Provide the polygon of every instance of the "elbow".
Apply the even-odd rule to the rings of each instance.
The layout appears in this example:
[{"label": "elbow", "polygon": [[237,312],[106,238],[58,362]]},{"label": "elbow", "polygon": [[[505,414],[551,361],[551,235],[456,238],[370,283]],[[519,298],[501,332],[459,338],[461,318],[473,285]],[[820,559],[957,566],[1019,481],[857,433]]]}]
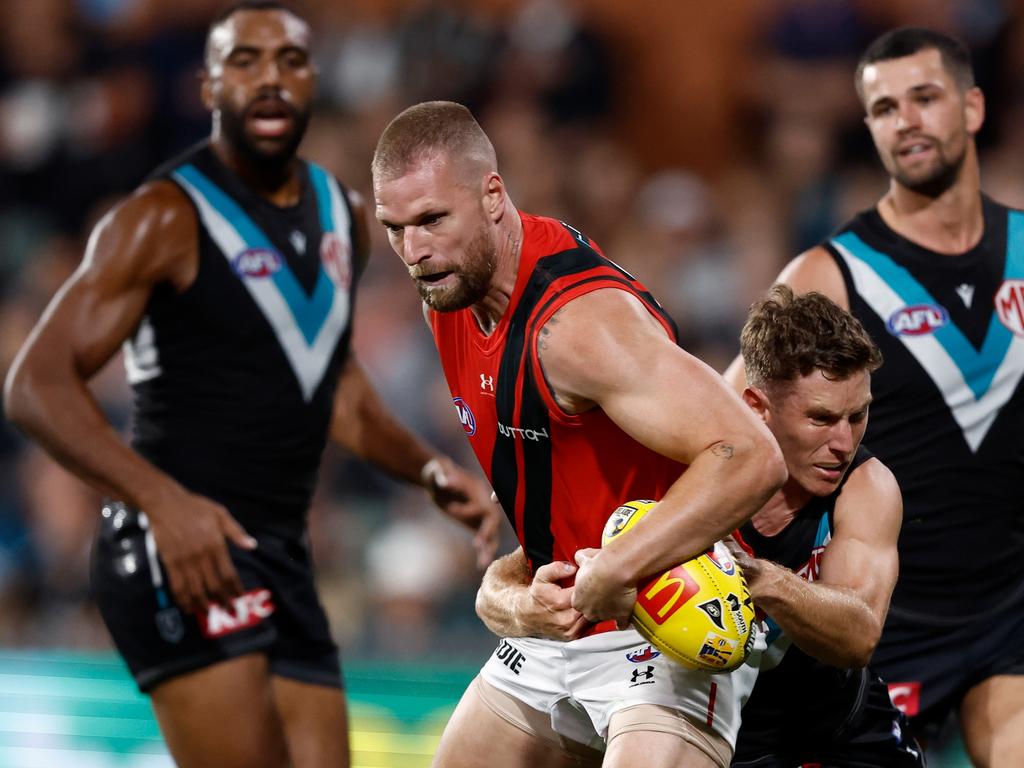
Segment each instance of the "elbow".
[{"label": "elbow", "polygon": [[837,647],[835,651],[836,657],[828,662],[833,665],[842,668],[860,669],[869,665],[881,635],[882,624],[873,617],[859,631],[847,633],[846,637],[847,641],[843,647]]},{"label": "elbow", "polygon": [[782,452],[776,440],[764,425],[758,424],[759,429],[753,433],[746,451],[746,460],[753,476],[753,481],[756,486],[756,491],[762,495],[765,500],[778,490],[788,479],[788,472]]},{"label": "elbow", "polygon": [[758,443],[759,464],[762,468],[762,475],[767,495],[770,496],[775,493],[790,476],[790,472],[785,467],[785,460],[782,456],[782,451],[772,435],[765,428],[766,436]]},{"label": "elbow", "polygon": [[10,369],[4,383],[3,392],[3,409],[6,420],[25,432],[29,427],[32,410],[30,406],[31,398],[30,394],[31,388],[28,382],[28,376],[23,365],[19,361]]}]

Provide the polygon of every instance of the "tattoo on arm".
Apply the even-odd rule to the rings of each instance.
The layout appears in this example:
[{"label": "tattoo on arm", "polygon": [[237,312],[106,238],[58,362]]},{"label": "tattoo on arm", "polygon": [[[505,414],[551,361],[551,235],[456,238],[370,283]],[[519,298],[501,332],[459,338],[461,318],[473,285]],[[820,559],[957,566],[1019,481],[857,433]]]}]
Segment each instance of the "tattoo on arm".
[{"label": "tattoo on arm", "polygon": [[720,458],[729,459],[733,458],[734,454],[734,448],[731,444],[725,443],[719,443],[712,447],[712,453]]},{"label": "tattoo on arm", "polygon": [[547,320],[544,326],[540,329],[537,342],[539,351],[547,350],[548,342],[548,338],[551,333],[550,327],[557,323],[562,309],[559,309]]}]

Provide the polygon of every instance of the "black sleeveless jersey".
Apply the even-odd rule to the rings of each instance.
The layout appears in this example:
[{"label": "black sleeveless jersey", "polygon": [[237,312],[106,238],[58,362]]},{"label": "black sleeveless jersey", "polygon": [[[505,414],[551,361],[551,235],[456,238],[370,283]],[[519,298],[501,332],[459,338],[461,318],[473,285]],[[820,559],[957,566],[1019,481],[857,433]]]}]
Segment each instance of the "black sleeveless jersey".
[{"label": "black sleeveless jersey", "polygon": [[353,218],[345,191],[331,175],[313,164],[301,163],[301,198],[295,206],[280,208],[259,197],[220,162],[205,143],[153,174],[177,184],[193,202],[199,226],[199,268],[194,283],[182,293],[162,284],[152,294],[137,332],[125,345],[127,375],[134,392],[133,447],[188,488],[223,503],[244,526],[293,536],[302,532],[321,456],[327,440],[334,390],[349,347],[355,283],[352,253]]},{"label": "black sleeveless jersey", "polygon": [[885,363],[872,377],[873,404],[865,441],[896,476],[903,494],[904,516],[899,543],[901,569],[890,613],[920,622],[940,624],[966,622],[999,610],[1024,589],[1024,499],[1017,485],[1024,475],[1024,216],[983,197],[984,235],[977,246],[961,256],[934,254],[894,233],[874,209],[861,213],[825,245],[842,271],[853,312],[882,349]]},{"label": "black sleeveless jersey", "polygon": [[[797,648],[769,617],[765,619],[768,647],[762,658],[759,675],[750,698],[743,709],[743,730],[760,732],[783,731],[802,713],[809,719],[799,721],[802,729],[812,728],[822,733],[837,732],[856,712],[862,704],[870,675],[863,669],[840,669],[820,662]],[[776,562],[811,582],[818,580],[822,557],[832,537],[835,505],[849,476],[863,463],[873,457],[862,445],[858,451],[842,483],[831,495],[812,499],[783,530],[772,536],[761,535],[749,520],[740,530],[744,540],[759,558]]]}]

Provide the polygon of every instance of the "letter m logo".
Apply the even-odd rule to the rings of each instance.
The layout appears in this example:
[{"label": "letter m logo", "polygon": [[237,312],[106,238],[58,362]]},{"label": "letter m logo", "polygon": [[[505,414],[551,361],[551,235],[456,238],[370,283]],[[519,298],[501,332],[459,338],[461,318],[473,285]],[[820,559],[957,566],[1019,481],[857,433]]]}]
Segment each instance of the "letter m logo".
[{"label": "letter m logo", "polygon": [[699,586],[690,574],[680,565],[664,573],[656,579],[643,586],[639,592],[637,602],[651,617],[660,626],[699,591]]}]

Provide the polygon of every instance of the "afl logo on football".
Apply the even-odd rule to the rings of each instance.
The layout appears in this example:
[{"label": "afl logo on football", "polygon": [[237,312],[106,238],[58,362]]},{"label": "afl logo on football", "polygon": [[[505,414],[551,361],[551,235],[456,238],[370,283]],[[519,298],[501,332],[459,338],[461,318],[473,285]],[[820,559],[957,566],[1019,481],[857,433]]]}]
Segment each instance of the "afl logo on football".
[{"label": "afl logo on football", "polygon": [[323,265],[333,282],[345,289],[350,287],[352,276],[351,249],[348,243],[333,232],[325,232],[321,238],[320,254]]},{"label": "afl logo on football", "polygon": [[476,423],[474,415],[469,407],[462,398],[455,397],[453,400],[454,407],[464,431],[468,436],[474,436],[476,429]]},{"label": "afl logo on football", "polygon": [[939,304],[919,304],[907,306],[897,311],[890,316],[887,322],[887,329],[893,336],[918,336],[932,333],[948,323],[949,317],[947,310]]},{"label": "afl logo on football", "polygon": [[283,265],[282,257],[274,250],[263,248],[251,248],[239,253],[232,262],[232,267],[237,274],[242,277],[262,278],[271,276],[280,270]]},{"label": "afl logo on football", "polygon": [[994,302],[997,315],[1005,327],[1018,336],[1024,336],[1024,280],[1018,279],[1008,279],[1003,282],[996,294]]},{"label": "afl logo on football", "polygon": [[710,561],[720,570],[727,575],[733,575],[735,572],[735,564],[730,555],[725,545],[717,541],[713,548],[709,549],[705,553]]}]

